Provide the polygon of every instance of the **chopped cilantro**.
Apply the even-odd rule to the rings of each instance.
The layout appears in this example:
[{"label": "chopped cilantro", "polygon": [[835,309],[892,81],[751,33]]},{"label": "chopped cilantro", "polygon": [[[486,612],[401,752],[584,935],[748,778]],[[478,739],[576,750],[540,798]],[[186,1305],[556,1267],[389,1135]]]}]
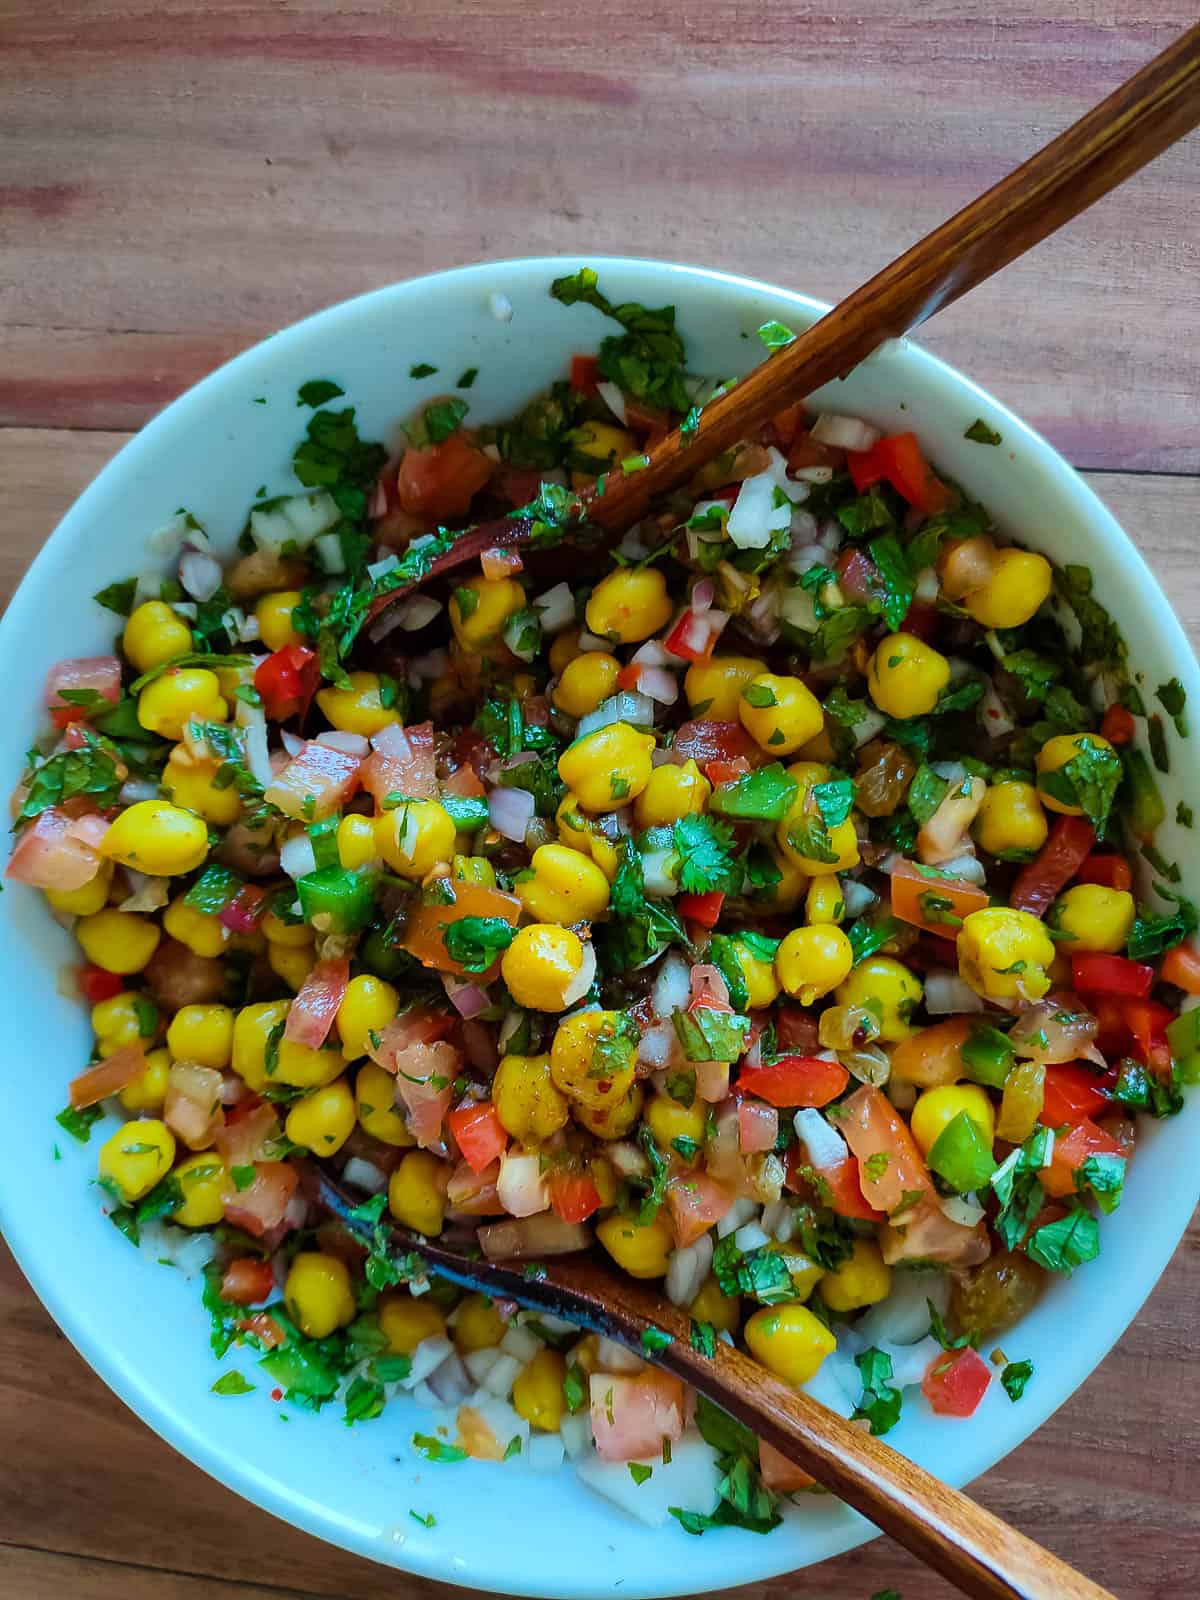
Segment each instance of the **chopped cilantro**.
[{"label": "chopped cilantro", "polygon": [[853,1415],[868,1419],[871,1434],[878,1437],[886,1434],[899,1421],[902,1405],[902,1395],[900,1390],[892,1385],[893,1369],[891,1356],[876,1347],[871,1347],[855,1357],[862,1381],[863,1393]]},{"label": "chopped cilantro", "polygon": [[652,1476],[653,1468],[649,1465],[636,1461],[629,1461],[627,1464],[629,1473],[635,1484],[641,1486]]},{"label": "chopped cilantro", "polygon": [[1002,435],[997,431],[991,428],[982,418],[977,418],[965,431],[963,437],[970,441],[992,446],[999,446],[1002,442]]},{"label": "chopped cilantro", "polygon": [[691,814],[678,819],[673,825],[673,842],[679,857],[678,877],[681,889],[687,893],[701,894],[712,891],[735,893],[741,888],[742,873],[735,861],[732,851],[733,838],[731,829],[710,817]]},{"label": "chopped cilantro", "polygon": [[57,1114],[55,1120],[64,1130],[80,1143],[88,1143],[90,1139],[90,1129],[103,1115],[100,1105],[93,1105],[79,1109],[68,1106]]},{"label": "chopped cilantro", "polygon": [[315,408],[320,407],[330,400],[344,395],[345,391],[339,384],[327,379],[313,379],[301,385],[297,392],[298,396],[297,405]]},{"label": "chopped cilantro", "polygon": [[790,328],[776,320],[769,320],[757,328],[757,336],[768,351],[773,352],[795,341],[796,335]]},{"label": "chopped cilantro", "polygon": [[479,974],[488,970],[499,955],[510,946],[515,935],[515,928],[501,917],[466,916],[443,925],[445,947],[450,959],[460,964],[466,972]]},{"label": "chopped cilantro", "polygon": [[221,1375],[211,1386],[211,1392],[223,1396],[233,1396],[246,1394],[254,1391],[256,1386],[248,1381],[241,1373],[235,1370],[231,1370]]},{"label": "chopped cilantro", "polygon": [[437,367],[426,362],[421,362],[411,366],[409,370],[409,375],[411,379],[421,379],[436,374],[438,370]]},{"label": "chopped cilantro", "polygon": [[1185,714],[1186,692],[1178,678],[1173,678],[1166,683],[1159,686],[1156,691],[1156,696],[1166,712],[1172,717],[1176,730],[1180,737],[1187,737],[1188,729]]},{"label": "chopped cilantro", "polygon": [[433,1435],[414,1433],[411,1440],[412,1448],[429,1461],[441,1464],[455,1463],[468,1459],[467,1452],[459,1446],[447,1444]]},{"label": "chopped cilantro", "polygon": [[123,617],[128,617],[133,609],[137,585],[137,578],[130,578],[109,585],[95,594],[93,598],[102,606]]},{"label": "chopped cilantro", "polygon": [[1099,1229],[1096,1219],[1080,1205],[1076,1205],[1065,1217],[1044,1225],[1032,1233],[1025,1247],[1030,1258],[1047,1269],[1070,1276],[1076,1267],[1096,1258],[1099,1253]]},{"label": "chopped cilantro", "polygon": [[551,286],[551,295],[567,307],[582,301],[621,324],[626,331],[622,337],[608,336],[602,340],[598,356],[599,373],[626,393],[655,407],[686,414],[692,404],[684,376],[685,349],[675,326],[675,307],[647,308],[633,301],[615,306],[600,292],[595,271],[585,267],[575,274],[556,279]]},{"label": "chopped cilantro", "polygon": [[1001,1375],[1001,1384],[1012,1402],[1018,1401],[1022,1396],[1028,1383],[1033,1375],[1034,1367],[1032,1360],[1025,1360],[1018,1362],[1011,1362],[1006,1364]]}]

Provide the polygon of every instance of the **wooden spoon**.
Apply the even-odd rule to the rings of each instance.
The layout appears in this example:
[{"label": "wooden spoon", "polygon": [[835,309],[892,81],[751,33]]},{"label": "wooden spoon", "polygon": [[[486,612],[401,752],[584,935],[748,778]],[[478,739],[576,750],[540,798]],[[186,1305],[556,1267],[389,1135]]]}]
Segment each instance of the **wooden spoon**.
[{"label": "wooden spoon", "polygon": [[[561,1317],[614,1340],[687,1382],[792,1460],[974,1600],[1114,1600],[1113,1596],[979,1505],[806,1394],[791,1387],[741,1351],[718,1340],[711,1358],[692,1347],[690,1316],[667,1301],[656,1286],[625,1276],[597,1256],[582,1253],[551,1258],[531,1272],[532,1263],[487,1261],[469,1253],[475,1233],[458,1246],[444,1238],[431,1240],[394,1226],[385,1232],[392,1251],[417,1255],[433,1271],[458,1285]],[[356,1201],[324,1170],[310,1165],[303,1176],[308,1194],[370,1248],[376,1244],[376,1227],[354,1215]],[[648,1329],[671,1336],[664,1349],[642,1344]]]},{"label": "wooden spoon", "polygon": [[[653,497],[687,482],[707,461],[751,435],[773,415],[851,369],[887,339],[907,333],[1076,216],[1200,123],[1200,26],[1196,25],[1082,118],[1009,175],[890,264],[783,349],[702,409],[697,430],[687,439],[674,430],[650,451],[646,467],[631,474],[614,470],[580,495],[579,524],[590,523],[615,536],[635,522]],[[464,531],[423,577],[374,601],[372,617],[421,583],[479,558],[488,547],[513,548],[529,542],[534,520],[522,510],[506,518]]]}]

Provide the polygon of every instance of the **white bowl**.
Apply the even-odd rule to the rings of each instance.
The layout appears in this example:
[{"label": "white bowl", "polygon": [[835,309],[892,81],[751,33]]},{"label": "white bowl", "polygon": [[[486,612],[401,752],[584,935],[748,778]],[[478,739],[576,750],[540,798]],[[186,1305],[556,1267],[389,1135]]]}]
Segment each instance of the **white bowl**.
[{"label": "white bowl", "polygon": [[[346,1429],[335,1410],[280,1419],[248,1357],[213,1362],[198,1284],[142,1258],[103,1217],[92,1179],[99,1128],[86,1150],[61,1133],[53,1119],[90,1046],[86,1015],[55,988],[59,969],[74,953],[37,894],[10,885],[0,912],[0,963],[9,996],[2,1029],[7,1137],[0,1172],[0,1223],[23,1269],[56,1321],[98,1373],[150,1426],[213,1476],[279,1517],[371,1559],[481,1590],[567,1597],[636,1592],[644,1596],[691,1594],[773,1576],[833,1556],[870,1536],[870,1525],[830,1499],[815,1499],[767,1538],[731,1529],[694,1537],[629,1521],[570,1475],[538,1478],[514,1466],[428,1465],[408,1448],[420,1414],[393,1400],[381,1420]],[[313,376],[337,379],[357,409],[365,437],[392,439],[397,419],[475,365],[471,419],[498,420],[561,374],[571,351],[590,349],[613,327],[589,308],[564,308],[547,295],[550,280],[581,262],[537,259],[464,268],[382,290],[319,314],[237,358],[178,400],[131,442],[78,500],[33,564],[0,626],[0,676],[9,710],[0,733],[0,770],[14,780],[38,727],[44,672],[55,659],[110,648],[114,620],[89,599],[101,586],[145,567],[144,538],[186,505],[229,552],[260,484],[275,492],[291,488],[290,455],[310,413],[297,408],[296,387]],[[1200,674],[1182,630],[1148,568],[1105,507],[1043,439],[958,373],[907,342],[878,355],[820,397],[830,408],[864,416],[890,431],[915,428],[935,462],[986,504],[1007,531],[1059,560],[1091,565],[1098,594],[1122,627],[1148,690],[1176,675],[1200,707]],[[1128,1325],[1174,1251],[1197,1201],[1196,1107],[1172,1121],[1145,1126],[1119,1213],[1103,1220],[1101,1260],[1060,1281],[1004,1344],[1012,1359],[1033,1358],[1036,1377],[1017,1405],[995,1384],[971,1421],[936,1420],[913,1390],[891,1441],[956,1486],[970,1481],[1026,1438],[1089,1374]],[[805,327],[826,308],[802,296],[714,272],[650,262],[592,259],[611,299],[676,304],[693,371],[738,375],[762,358],[753,330],[770,317]],[[1171,818],[1178,798],[1197,804],[1193,756],[1168,727],[1174,769],[1163,785]],[[209,1392],[216,1375],[236,1363],[260,1384],[253,1396],[223,1399]],[[1184,888],[1200,899],[1200,869],[1171,821],[1159,847],[1184,862]],[[964,430],[980,415],[1004,436],[1000,449],[964,441]],[[436,379],[409,380],[409,366],[425,361],[440,368]],[[511,321],[498,317],[494,293],[511,303]],[[408,1516],[435,1514],[430,1530]]]}]

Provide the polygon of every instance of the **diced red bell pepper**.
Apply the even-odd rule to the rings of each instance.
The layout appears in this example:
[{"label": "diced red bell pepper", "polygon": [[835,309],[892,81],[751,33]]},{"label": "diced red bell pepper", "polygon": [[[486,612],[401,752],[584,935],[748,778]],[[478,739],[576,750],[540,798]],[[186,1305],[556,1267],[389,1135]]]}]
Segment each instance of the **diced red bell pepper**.
[{"label": "diced red bell pepper", "polygon": [[1115,704],[1108,708],[1101,723],[1100,734],[1114,746],[1122,746],[1133,742],[1136,732],[1136,724],[1132,713],[1123,706]]},{"label": "diced red bell pepper", "polygon": [[991,1382],[991,1371],[974,1348],[967,1346],[959,1350],[942,1353],[931,1362],[922,1380],[921,1389],[936,1414],[966,1418],[973,1415]]},{"label": "diced red bell pepper", "polygon": [[682,613],[663,642],[664,649],[680,659],[694,662],[707,659],[711,654],[720,632],[720,616],[714,621],[712,612],[698,612],[689,608]]},{"label": "diced red bell pepper", "polygon": [[798,1055],[779,1058],[768,1065],[741,1068],[737,1086],[746,1093],[759,1097],[773,1106],[782,1108],[821,1107],[828,1104],[844,1091],[849,1081],[849,1073],[839,1062]]},{"label": "diced red bell pepper", "polygon": [[1173,984],[1190,994],[1200,994],[1200,953],[1188,943],[1181,943],[1165,954],[1159,973],[1162,980]]},{"label": "diced red bell pepper", "polygon": [[882,437],[868,452],[847,452],[847,465],[859,493],[885,478],[905,500],[927,514],[933,515],[945,510],[950,500],[950,491],[931,469],[913,432]]},{"label": "diced red bell pepper", "polygon": [[79,968],[77,981],[80,993],[91,1007],[120,994],[125,986],[125,980],[118,974],[112,973],[95,965],[89,964]]},{"label": "diced red bell pepper", "polygon": [[1175,1015],[1166,1007],[1151,999],[1135,998],[1125,1002],[1125,1016],[1133,1041],[1133,1052],[1139,1060],[1164,1078],[1169,1077],[1171,1069],[1171,1053],[1165,1030]]},{"label": "diced red bell pepper", "polygon": [[1088,1158],[1099,1155],[1124,1156],[1124,1151],[1118,1143],[1088,1118],[1083,1118],[1070,1127],[1067,1132],[1056,1136],[1050,1166],[1039,1172],[1039,1178],[1046,1193],[1059,1198],[1074,1194],[1077,1188],[1076,1175]]},{"label": "diced red bell pepper", "polygon": [[475,1173],[481,1172],[502,1154],[508,1144],[508,1134],[499,1119],[494,1102],[486,1101],[461,1106],[446,1117],[449,1127],[464,1159]]},{"label": "diced red bell pepper", "polygon": [[1127,860],[1122,855],[1105,853],[1093,853],[1084,862],[1075,875],[1078,882],[1098,885],[1117,890],[1132,891],[1132,871]]},{"label": "diced red bell pepper", "polygon": [[703,894],[695,893],[681,895],[676,903],[680,915],[685,919],[710,929],[715,927],[718,923],[725,896],[724,892],[714,890]]},{"label": "diced red bell pepper", "polygon": [[846,465],[857,493],[861,494],[884,478],[884,467],[881,459],[873,448],[865,451],[846,451]]},{"label": "diced red bell pepper", "polygon": [[1009,904],[1013,907],[1041,917],[1076,873],[1095,845],[1095,830],[1085,817],[1060,816],[1052,828],[1045,844],[1034,861],[1025,866],[1018,875],[1009,896]]},{"label": "diced red bell pepper", "polygon": [[548,1178],[548,1186],[552,1208],[562,1221],[569,1223],[583,1222],[598,1210],[602,1202],[597,1186],[588,1172],[563,1168],[551,1172]]},{"label": "diced red bell pepper", "polygon": [[577,353],[572,355],[570,365],[570,387],[574,391],[585,396],[595,395],[597,382],[600,375],[598,357],[594,354]]},{"label": "diced red bell pepper", "polygon": [[301,645],[287,645],[269,655],[256,670],[254,685],[262,699],[267,717],[273,721],[283,721],[293,716],[305,714],[319,682],[319,664],[316,652]]},{"label": "diced red bell pepper", "polygon": [[220,1291],[220,1299],[236,1304],[249,1305],[269,1298],[274,1290],[274,1273],[269,1261],[255,1257],[239,1257],[229,1262],[223,1274]]},{"label": "diced red bell pepper", "polygon": [[1099,1086],[1097,1076],[1081,1067],[1071,1064],[1047,1065],[1045,1072],[1043,1107],[1038,1120],[1046,1126],[1055,1127],[1075,1123],[1095,1115],[1109,1105],[1108,1097]]},{"label": "diced red bell pepper", "polygon": [[1081,992],[1145,998],[1150,992],[1155,976],[1153,967],[1116,955],[1093,952],[1078,952],[1071,956],[1074,988]]}]

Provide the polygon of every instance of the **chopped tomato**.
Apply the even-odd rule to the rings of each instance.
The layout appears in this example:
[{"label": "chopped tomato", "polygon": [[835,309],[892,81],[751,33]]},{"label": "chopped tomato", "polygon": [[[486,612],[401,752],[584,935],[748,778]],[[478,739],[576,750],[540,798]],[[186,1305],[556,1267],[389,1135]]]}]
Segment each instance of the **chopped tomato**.
[{"label": "chopped tomato", "polygon": [[456,431],[440,442],[421,449],[408,449],[401,460],[396,480],[398,497],[403,510],[431,521],[442,522],[466,517],[474,495],[489,481],[493,466],[489,458]]},{"label": "chopped tomato", "polygon": [[264,1163],[255,1163],[255,1178],[249,1187],[226,1195],[225,1202],[225,1221],[256,1237],[261,1237],[275,1229],[284,1221],[286,1211],[299,1182],[298,1173],[293,1167],[284,1162]]},{"label": "chopped tomato", "polygon": [[585,1221],[599,1209],[603,1200],[589,1172],[563,1168],[552,1171],[547,1179],[552,1209],[564,1223],[579,1223]]},{"label": "chopped tomato", "polygon": [[88,964],[79,969],[77,981],[80,992],[90,1006],[94,1006],[121,993],[125,986],[124,978],[92,964]]},{"label": "chopped tomato", "polygon": [[798,1007],[781,1006],[776,1013],[776,1032],[778,1049],[785,1055],[812,1055],[819,1049],[819,1039],[817,1023],[813,1016]]},{"label": "chopped tomato", "polygon": [[714,890],[703,894],[685,894],[680,896],[676,903],[680,915],[685,919],[710,929],[717,925],[725,896],[723,891]]},{"label": "chopped tomato", "polygon": [[781,450],[786,453],[793,443],[805,415],[805,409],[802,401],[798,401],[778,412],[770,420]]},{"label": "chopped tomato", "polygon": [[274,1291],[275,1284],[274,1275],[270,1262],[256,1257],[238,1257],[228,1263],[223,1274],[220,1291],[220,1299],[236,1304],[247,1305],[268,1299]]},{"label": "chopped tomato", "polygon": [[494,546],[483,550],[480,559],[483,576],[493,581],[516,575],[523,570],[524,562],[519,550]]},{"label": "chopped tomato", "polygon": [[215,1129],[214,1142],[227,1168],[250,1165],[265,1159],[280,1137],[280,1125],[278,1115],[272,1103],[249,1098],[229,1109],[224,1126]]},{"label": "chopped tomato", "polygon": [[783,1056],[768,1065],[756,1067],[743,1067],[739,1073],[738,1086],[743,1092],[757,1096],[773,1106],[782,1108],[821,1107],[829,1103],[844,1091],[849,1081],[849,1074],[840,1062],[802,1055]]},{"label": "chopped tomato", "polygon": [[931,641],[940,629],[942,616],[934,605],[914,600],[910,605],[905,615],[903,623],[903,631],[927,642]]},{"label": "chopped tomato", "polygon": [[[820,1203],[826,1204],[838,1215],[852,1219],[883,1221],[886,1215],[869,1204],[863,1195],[858,1161],[848,1153],[841,1162],[817,1168],[813,1167],[806,1148],[797,1141],[788,1148],[786,1187],[794,1192],[812,1190]],[[818,1181],[814,1186],[805,1175],[811,1171]]]},{"label": "chopped tomato", "polygon": [[966,1418],[972,1416],[990,1385],[991,1372],[976,1350],[968,1346],[956,1351],[942,1353],[931,1362],[922,1380],[921,1389],[936,1414]]},{"label": "chopped tomato", "polygon": [[600,375],[598,357],[594,354],[577,353],[572,355],[570,363],[570,388],[586,397],[595,394],[598,379]]},{"label": "chopped tomato", "polygon": [[1009,904],[1015,909],[1025,910],[1036,916],[1042,916],[1074,875],[1095,846],[1095,830],[1085,817],[1059,816],[1055,822],[1047,840],[1035,860],[1022,868],[1015,881],[1009,896]]},{"label": "chopped tomato", "polygon": [[681,615],[663,642],[665,649],[678,658],[690,661],[704,660],[709,657],[727,619],[727,613],[715,610],[697,612],[687,608]]},{"label": "chopped tomato", "polygon": [[23,826],[5,870],[5,877],[45,890],[72,891],[91,883],[100,872],[101,860],[98,847],[108,828],[107,820],[95,813],[76,818],[65,807],[49,807]]},{"label": "chopped tomato", "polygon": [[1050,1128],[1077,1122],[1094,1115],[1109,1104],[1108,1096],[1100,1089],[1097,1077],[1083,1068],[1072,1064],[1048,1065],[1045,1069],[1043,1108],[1038,1120]]},{"label": "chopped tomato", "polygon": [[881,598],[884,591],[878,568],[868,555],[857,546],[842,552],[837,561],[836,567],[839,585],[846,600],[858,604],[865,604]]},{"label": "chopped tomato", "polygon": [[1155,976],[1153,967],[1120,956],[1093,952],[1079,952],[1071,956],[1074,988],[1083,993],[1097,992],[1103,994],[1143,998],[1149,994]]},{"label": "chopped tomato", "polygon": [[487,795],[487,790],[474,769],[469,763],[463,763],[442,783],[443,791],[448,794],[468,798],[479,798]]},{"label": "chopped tomato", "polygon": [[[114,706],[120,698],[121,663],[115,655],[65,659],[55,663],[48,673],[45,689],[45,706],[62,709],[62,691],[95,693]],[[68,705],[69,720],[86,720],[88,713],[85,707]]]},{"label": "chopped tomato", "polygon": [[265,799],[290,817],[307,822],[323,818],[337,811],[359,786],[361,759],[315,741],[308,741],[273,780],[266,790]]},{"label": "chopped tomato", "polygon": [[783,1494],[804,1490],[813,1487],[818,1481],[763,1439],[759,1440],[759,1468],[764,1486],[772,1492]]},{"label": "chopped tomato", "polygon": [[661,1457],[664,1438],[673,1442],[680,1438],[684,1428],[686,1398],[683,1383],[672,1375],[651,1368],[635,1377],[596,1373],[589,1377],[589,1394],[592,1425],[597,1451],[603,1460],[626,1461]]},{"label": "chopped tomato", "polygon": [[1171,1055],[1165,1029],[1175,1016],[1168,1008],[1150,999],[1132,998],[1124,1002],[1125,1019],[1133,1041],[1133,1052],[1138,1059],[1162,1076],[1169,1075],[1171,1068]]},{"label": "chopped tomato", "polygon": [[1136,733],[1136,724],[1132,713],[1118,703],[1108,707],[1101,724],[1100,735],[1116,746],[1127,745],[1133,741]]},{"label": "chopped tomato", "polygon": [[[932,1183],[926,1164],[906,1122],[877,1088],[864,1084],[844,1102],[844,1113],[836,1124],[859,1163],[862,1193],[869,1203],[888,1213],[897,1209],[916,1192],[932,1194]],[[882,1154],[888,1158],[878,1172],[872,1159]]]},{"label": "chopped tomato", "polygon": [[506,1209],[499,1199],[496,1186],[501,1172],[498,1158],[477,1174],[473,1172],[466,1160],[460,1161],[448,1180],[446,1192],[447,1203],[457,1212],[468,1215],[496,1216],[506,1214]]},{"label": "chopped tomato", "polygon": [[846,451],[846,465],[857,493],[861,494],[884,478],[884,470],[882,460],[873,448],[865,451]]},{"label": "chopped tomato", "polygon": [[267,717],[274,722],[305,714],[318,685],[320,674],[317,652],[304,646],[289,644],[267,656],[255,672],[254,686],[261,697]]},{"label": "chopped tomato", "polygon": [[1077,1190],[1076,1175],[1090,1157],[1101,1155],[1124,1156],[1124,1151],[1118,1143],[1088,1118],[1083,1118],[1070,1127],[1067,1132],[1056,1136],[1050,1166],[1040,1171],[1038,1176],[1046,1193],[1059,1198],[1074,1194]]},{"label": "chopped tomato", "polygon": [[760,1153],[774,1149],[779,1133],[779,1113],[775,1107],[754,1099],[742,1099],[738,1105],[739,1147],[744,1154]]},{"label": "chopped tomato", "polygon": [[950,492],[933,471],[923,454],[915,433],[908,432],[880,438],[870,453],[874,455],[882,470],[882,474],[904,499],[928,515],[935,515],[946,509],[950,502]]},{"label": "chopped tomato", "polygon": [[733,1203],[733,1193],[705,1173],[700,1171],[670,1178],[666,1193],[677,1246],[682,1249],[693,1243],[726,1215]]},{"label": "chopped tomato", "polygon": [[499,496],[515,508],[524,506],[534,499],[538,492],[543,474],[535,469],[522,469],[507,465],[498,469],[492,487]]},{"label": "chopped tomato", "polygon": [[469,916],[475,917],[502,918],[515,929],[521,916],[521,903],[514,895],[487,886],[447,880],[446,887],[453,897],[449,904],[416,905],[405,919],[400,945],[427,967],[485,984],[494,970],[494,966],[484,973],[469,973],[449,955],[445,943],[445,928],[451,922]]},{"label": "chopped tomato", "polygon": [[87,1069],[72,1080],[69,1086],[70,1105],[77,1110],[93,1105],[118,1092],[139,1077],[146,1067],[144,1052],[140,1042],[122,1047],[106,1058]]},{"label": "chopped tomato", "polygon": [[398,793],[410,798],[437,798],[439,793],[436,772],[435,742],[432,722],[426,722],[401,728],[393,724],[375,737],[373,752],[364,762],[360,772],[360,782],[381,807],[389,793]]},{"label": "chopped tomato", "polygon": [[1076,875],[1077,882],[1098,885],[1127,892],[1132,890],[1132,871],[1128,862],[1123,856],[1117,854],[1093,853],[1083,862]]},{"label": "chopped tomato", "polygon": [[901,861],[891,871],[891,910],[895,917],[936,936],[954,941],[966,916],[989,905],[989,896],[987,890],[958,880],[925,874],[906,861]]},{"label": "chopped tomato", "polygon": [[324,1045],[347,990],[349,979],[349,956],[319,960],[307,976],[289,1009],[285,1026],[284,1039],[318,1050]]},{"label": "chopped tomato", "polygon": [[752,764],[759,764],[763,758],[762,753],[739,722],[692,720],[682,724],[676,734],[673,748],[686,759],[691,758],[702,764],[715,761],[733,762],[741,758]]},{"label": "chopped tomato", "polygon": [[509,1136],[500,1121],[494,1103],[490,1100],[461,1106],[449,1114],[448,1125],[463,1157],[475,1173],[481,1172],[505,1150]]},{"label": "chopped tomato", "polygon": [[216,1129],[224,1124],[224,1114],[220,1099],[222,1080],[219,1070],[178,1059],[170,1067],[162,1113],[162,1119],[176,1137],[193,1150],[208,1149],[213,1143]]},{"label": "chopped tomato", "polygon": [[269,906],[266,887],[246,882],[218,914],[218,920],[233,933],[249,933],[254,932]]},{"label": "chopped tomato", "polygon": [[287,1342],[287,1336],[273,1317],[266,1313],[260,1312],[250,1317],[239,1320],[237,1325],[240,1331],[248,1333],[258,1340],[260,1344],[269,1350],[278,1348]]},{"label": "chopped tomato", "polygon": [[750,762],[747,758],[740,757],[733,760],[714,759],[704,763],[704,771],[707,778],[715,787],[732,782],[739,778],[747,775],[751,770]]},{"label": "chopped tomato", "polygon": [[1162,980],[1175,985],[1189,994],[1200,994],[1200,953],[1188,943],[1181,943],[1168,952],[1163,959],[1160,972]]}]

